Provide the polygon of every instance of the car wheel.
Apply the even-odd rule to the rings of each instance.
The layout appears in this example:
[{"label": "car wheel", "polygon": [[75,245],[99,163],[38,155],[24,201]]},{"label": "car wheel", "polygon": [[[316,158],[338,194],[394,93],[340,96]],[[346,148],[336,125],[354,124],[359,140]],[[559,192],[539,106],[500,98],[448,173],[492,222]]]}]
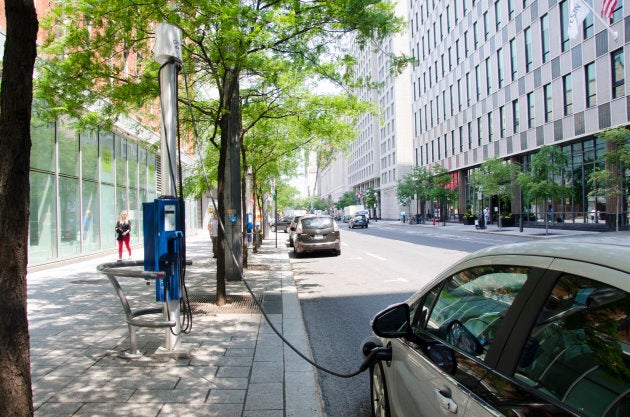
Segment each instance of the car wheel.
[{"label": "car wheel", "polygon": [[295,245],[293,246],[294,252],[294,256],[297,258],[301,257],[302,254],[299,252],[298,251],[296,246]]},{"label": "car wheel", "polygon": [[371,403],[372,415],[374,417],[390,417],[391,415],[389,407],[389,403],[387,393],[386,382],[384,376],[382,364],[378,362],[370,368]]},{"label": "car wheel", "polygon": [[335,250],[334,252],[335,256],[340,256],[341,252],[341,250]]}]

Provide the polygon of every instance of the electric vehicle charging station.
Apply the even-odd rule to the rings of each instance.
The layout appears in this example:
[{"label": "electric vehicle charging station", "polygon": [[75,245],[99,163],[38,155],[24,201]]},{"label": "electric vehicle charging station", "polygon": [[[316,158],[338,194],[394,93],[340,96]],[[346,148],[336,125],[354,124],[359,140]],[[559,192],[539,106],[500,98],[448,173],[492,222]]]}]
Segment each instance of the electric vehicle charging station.
[{"label": "electric vehicle charging station", "polygon": [[156,27],[155,59],[161,66],[159,73],[161,115],[160,119],[162,196],[152,202],[143,203],[144,259],[144,271],[163,271],[165,277],[155,280],[156,285],[155,292],[156,301],[163,302],[163,311],[164,319],[175,323],[174,327],[166,329],[165,346],[155,353],[160,356],[176,357],[189,356],[189,351],[183,347],[180,336],[182,332],[180,307],[184,282],[185,262],[185,248],[184,205],[182,200],[177,198],[177,181],[179,174],[176,155],[177,121],[177,75],[182,63],[181,38],[181,28],[167,23],[158,23]]}]

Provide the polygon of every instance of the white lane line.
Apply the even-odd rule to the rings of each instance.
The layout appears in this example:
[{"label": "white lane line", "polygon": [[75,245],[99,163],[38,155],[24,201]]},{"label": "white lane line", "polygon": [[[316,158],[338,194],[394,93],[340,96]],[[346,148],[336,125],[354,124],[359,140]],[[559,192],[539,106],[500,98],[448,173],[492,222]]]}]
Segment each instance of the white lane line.
[{"label": "white lane line", "polygon": [[368,255],[375,258],[379,260],[386,261],[387,259],[371,253],[367,253],[367,255]]},{"label": "white lane line", "polygon": [[409,281],[403,278],[396,278],[398,279],[391,280],[387,280],[383,281],[384,283],[397,282],[407,282]]}]

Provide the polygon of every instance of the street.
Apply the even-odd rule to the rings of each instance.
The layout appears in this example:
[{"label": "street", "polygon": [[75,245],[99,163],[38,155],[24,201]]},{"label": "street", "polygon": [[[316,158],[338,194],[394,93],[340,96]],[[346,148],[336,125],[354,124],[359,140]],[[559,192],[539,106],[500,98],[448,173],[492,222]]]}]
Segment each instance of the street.
[{"label": "street", "polygon": [[[469,253],[485,247],[503,243],[522,241],[522,237],[514,236],[463,232],[445,227],[410,226],[392,222],[371,222],[367,229],[348,229],[347,224],[340,222],[342,251],[339,257],[322,254],[297,259],[290,253],[291,262],[314,359],[319,365],[336,372],[346,374],[356,371],[364,359],[360,351],[361,341],[371,334],[370,320],[377,312],[391,304],[405,300],[421,286],[452,263]],[[342,378],[320,371],[319,377],[326,413],[329,417],[370,416],[369,378],[367,372],[352,378]],[[279,242],[284,240],[285,234],[278,234]]]}]

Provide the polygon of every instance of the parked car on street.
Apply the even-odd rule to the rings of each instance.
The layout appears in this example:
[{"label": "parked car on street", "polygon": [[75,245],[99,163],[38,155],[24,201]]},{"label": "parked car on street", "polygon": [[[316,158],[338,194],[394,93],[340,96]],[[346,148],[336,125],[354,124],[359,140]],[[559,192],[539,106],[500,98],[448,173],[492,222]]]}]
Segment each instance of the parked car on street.
[{"label": "parked car on street", "polygon": [[294,242],[295,232],[299,219],[305,216],[310,216],[310,214],[306,214],[304,215],[294,216],[291,221],[287,229],[287,233],[289,234],[288,243],[289,247],[294,247]]},{"label": "parked car on street", "polygon": [[280,217],[276,222],[272,222],[270,226],[272,232],[281,231],[288,233],[288,228],[291,223],[292,219],[293,218],[287,217]]},{"label": "parked car on street", "polygon": [[368,226],[368,221],[366,216],[364,215],[354,215],[356,216],[352,217],[348,223],[348,227],[353,229],[356,227],[367,228]]},{"label": "parked car on street", "polygon": [[294,244],[293,246],[295,255],[300,256],[304,253],[309,253],[323,251],[330,251],[338,256],[341,252],[339,227],[336,222],[332,217],[325,215],[318,215],[316,216],[307,216],[300,218],[297,222],[295,229]]},{"label": "parked car on street", "polygon": [[370,365],[371,395],[374,416],[439,416],[443,415],[490,416],[622,417],[630,414],[630,242],[588,243],[557,239],[494,247],[469,255],[432,280],[405,302],[391,306],[376,315],[371,324],[376,337],[364,344],[363,351],[375,359]]}]

